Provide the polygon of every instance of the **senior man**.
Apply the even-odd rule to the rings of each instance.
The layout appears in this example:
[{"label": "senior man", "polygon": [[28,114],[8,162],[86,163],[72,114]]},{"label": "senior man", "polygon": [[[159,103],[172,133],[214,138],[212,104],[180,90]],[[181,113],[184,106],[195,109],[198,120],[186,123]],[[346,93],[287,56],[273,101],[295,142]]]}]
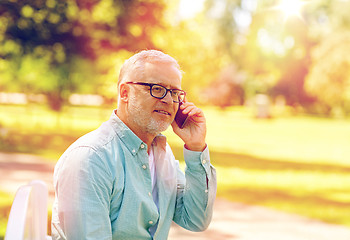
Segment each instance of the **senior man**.
[{"label": "senior man", "polygon": [[[52,231],[53,239],[167,239],[172,221],[186,229],[193,231],[202,231],[207,228],[211,220],[216,190],[216,173],[214,167],[210,164],[209,151],[205,141],[206,133],[206,122],[203,112],[192,103],[184,102],[185,93],[181,88],[182,74],[177,61],[168,55],[156,50],[144,50],[127,59],[121,68],[118,84],[118,105],[107,122],[103,123],[99,128],[81,137],[66,150],[56,165],[54,175],[55,198],[52,216]],[[186,164],[185,173],[179,168],[179,164],[161,132],[166,130],[171,124],[174,132],[184,141],[184,157]],[[173,120],[178,110],[190,116],[182,129]]]}]

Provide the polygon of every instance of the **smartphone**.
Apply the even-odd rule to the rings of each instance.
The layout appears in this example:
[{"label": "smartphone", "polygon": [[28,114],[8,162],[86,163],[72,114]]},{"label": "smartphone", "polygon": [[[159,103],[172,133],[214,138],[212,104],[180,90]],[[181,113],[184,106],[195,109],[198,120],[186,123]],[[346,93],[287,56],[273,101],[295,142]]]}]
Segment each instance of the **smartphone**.
[{"label": "smartphone", "polygon": [[182,105],[182,101],[180,104],[179,102],[179,107],[177,113],[175,117],[175,121],[180,128],[182,129],[186,123],[186,122],[188,118],[188,114],[183,114],[182,109],[181,111],[180,106]]}]

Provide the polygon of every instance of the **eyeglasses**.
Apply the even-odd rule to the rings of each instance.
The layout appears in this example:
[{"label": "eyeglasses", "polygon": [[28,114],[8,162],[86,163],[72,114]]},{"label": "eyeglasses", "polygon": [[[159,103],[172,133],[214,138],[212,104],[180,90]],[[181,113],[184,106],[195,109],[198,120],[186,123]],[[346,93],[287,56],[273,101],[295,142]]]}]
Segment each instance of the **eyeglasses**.
[{"label": "eyeglasses", "polygon": [[186,92],[182,90],[178,89],[168,89],[161,85],[157,84],[146,83],[140,82],[126,82],[126,84],[131,84],[142,85],[150,87],[150,92],[151,96],[158,99],[162,99],[166,96],[169,91],[171,96],[173,102],[178,103],[183,102],[186,94]]}]

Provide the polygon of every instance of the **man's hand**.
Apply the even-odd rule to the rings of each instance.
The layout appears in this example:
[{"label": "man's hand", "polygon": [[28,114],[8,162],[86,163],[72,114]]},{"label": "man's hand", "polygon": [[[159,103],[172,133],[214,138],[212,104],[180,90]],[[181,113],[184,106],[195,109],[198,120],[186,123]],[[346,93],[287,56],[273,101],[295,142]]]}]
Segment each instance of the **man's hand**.
[{"label": "man's hand", "polygon": [[173,131],[183,140],[187,149],[193,151],[203,151],[206,147],[205,139],[206,135],[206,120],[203,111],[190,102],[184,102],[180,107],[179,111],[183,111],[184,114],[188,114],[188,118],[186,123],[183,129],[179,128],[175,121],[172,124]]}]

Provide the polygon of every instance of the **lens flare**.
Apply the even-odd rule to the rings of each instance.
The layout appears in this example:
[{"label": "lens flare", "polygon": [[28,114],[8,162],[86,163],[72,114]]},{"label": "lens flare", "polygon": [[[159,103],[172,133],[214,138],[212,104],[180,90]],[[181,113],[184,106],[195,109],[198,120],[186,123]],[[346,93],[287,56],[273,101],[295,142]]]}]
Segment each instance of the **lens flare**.
[{"label": "lens flare", "polygon": [[288,18],[294,16],[301,17],[301,9],[304,4],[305,3],[299,0],[281,0],[281,1],[277,8],[281,10],[287,19]]}]

